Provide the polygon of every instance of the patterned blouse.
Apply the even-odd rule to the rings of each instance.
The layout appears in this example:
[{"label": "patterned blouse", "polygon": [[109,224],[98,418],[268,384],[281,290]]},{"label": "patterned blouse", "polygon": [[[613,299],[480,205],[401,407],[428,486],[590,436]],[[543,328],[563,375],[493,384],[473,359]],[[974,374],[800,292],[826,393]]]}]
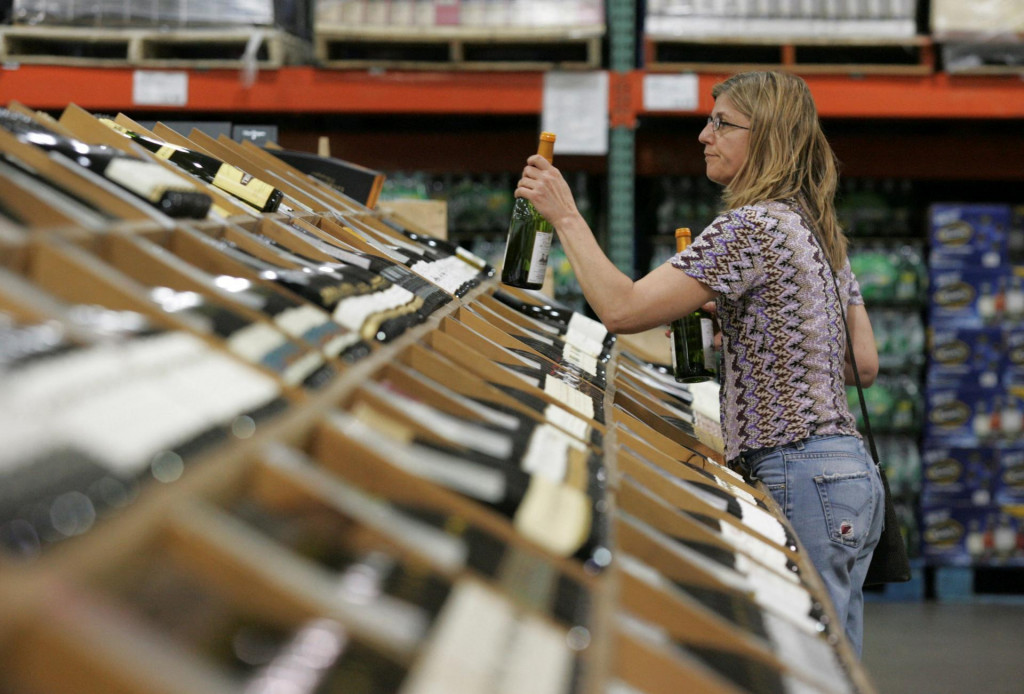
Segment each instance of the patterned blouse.
[{"label": "patterned blouse", "polygon": [[[715,219],[687,249],[673,257],[669,262],[720,294],[717,303],[723,337],[724,377],[720,396],[727,461],[743,452],[795,442],[813,435],[847,434],[857,436],[856,423],[847,405],[844,377],[846,342],[831,271],[819,246],[792,201],[770,201],[731,210]],[[864,304],[848,260],[838,277],[843,306]]]}]

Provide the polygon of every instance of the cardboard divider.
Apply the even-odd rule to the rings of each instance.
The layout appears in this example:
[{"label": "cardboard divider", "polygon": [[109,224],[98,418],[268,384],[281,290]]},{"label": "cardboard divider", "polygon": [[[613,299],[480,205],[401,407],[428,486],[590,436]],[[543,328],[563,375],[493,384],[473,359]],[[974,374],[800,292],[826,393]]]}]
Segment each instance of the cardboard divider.
[{"label": "cardboard divider", "polygon": [[710,475],[742,490],[757,499],[763,501],[769,496],[763,489],[751,486],[742,480],[735,478],[715,465],[709,465],[696,454],[688,459],[678,460],[652,445],[646,440],[628,429],[619,426],[615,428],[618,446],[632,448],[645,460],[663,469],[671,475],[698,483],[712,483],[703,475]]},{"label": "cardboard divider", "polygon": [[614,659],[612,671],[617,677],[649,694],[678,694],[682,692],[699,692],[703,694],[742,694],[742,690],[714,672],[694,660],[686,658],[681,652],[648,642],[623,631],[622,627],[618,627],[614,636],[614,643],[611,649]]},{"label": "cardboard divider", "polygon": [[[31,166],[37,174],[77,197],[88,202],[102,212],[121,220],[147,222],[153,220],[152,207],[126,192],[121,194],[109,188],[97,184],[54,160],[51,156],[38,147],[18,141],[16,137],[5,130],[0,130],[0,152],[19,160]],[[36,215],[44,214],[49,205],[43,205],[42,209],[34,210]],[[77,220],[70,220],[65,224],[72,226]]]},{"label": "cardboard divider", "polygon": [[399,505],[415,508],[432,509],[457,516],[497,537],[509,545],[526,548],[532,553],[543,557],[569,576],[588,585],[593,580],[576,561],[554,555],[524,538],[513,527],[509,519],[476,502],[398,468],[386,459],[340,432],[324,420],[315,429],[305,451],[326,469],[344,478],[347,482]]},{"label": "cardboard divider", "polygon": [[753,659],[779,671],[784,667],[773,653],[770,644],[750,632],[742,630],[702,605],[682,591],[661,590],[625,571],[620,577],[620,602],[624,610],[661,627],[674,639],[684,644],[723,651]]},{"label": "cardboard divider", "polygon": [[583,418],[591,428],[602,433],[605,431],[604,425],[591,418],[584,417],[579,413],[569,409],[562,403],[538,387],[532,386],[512,372],[495,367],[494,362],[475,349],[443,330],[438,330],[427,336],[426,343],[432,348],[453,360],[462,364],[478,375],[493,383],[529,392],[533,397]]}]

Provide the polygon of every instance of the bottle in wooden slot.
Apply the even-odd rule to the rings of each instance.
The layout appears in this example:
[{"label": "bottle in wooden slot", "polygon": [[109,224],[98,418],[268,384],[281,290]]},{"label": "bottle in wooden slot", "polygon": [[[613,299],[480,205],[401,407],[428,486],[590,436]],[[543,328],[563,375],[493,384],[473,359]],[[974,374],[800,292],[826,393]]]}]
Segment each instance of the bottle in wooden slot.
[{"label": "bottle in wooden slot", "polygon": [[[709,314],[701,309],[671,322],[671,340],[673,367],[673,373],[676,380],[685,383],[697,383],[707,381],[717,377],[713,339],[714,333],[713,323]],[[677,252],[683,251],[690,244],[691,236],[689,228],[678,228],[675,233]]]},{"label": "bottle in wooden slot", "polygon": [[75,164],[91,171],[118,186],[145,200],[169,217],[205,219],[212,203],[211,197],[193,186],[187,179],[167,171],[158,164],[130,156],[110,147],[88,144],[61,135],[46,128],[27,116],[0,107],[0,126],[22,141],[62,155]]},{"label": "bottle in wooden slot", "polygon": [[[548,258],[554,232],[552,225],[536,210],[532,203],[524,198],[517,198],[513,207],[508,232],[506,249],[501,276],[501,282],[516,287],[531,289],[538,289],[542,286],[548,262]],[[553,152],[556,135],[549,132],[542,132],[539,139],[538,153],[549,161],[553,161]]]},{"label": "bottle in wooden slot", "polygon": [[498,290],[492,295],[496,300],[524,315],[534,319],[546,327],[549,331],[588,354],[606,361],[610,356],[610,351],[616,340],[615,335],[607,331],[603,324],[580,313],[546,304],[530,303],[506,291]]},{"label": "bottle in wooden slot", "polygon": [[131,139],[160,158],[169,161],[185,171],[245,202],[261,212],[275,212],[280,205],[283,197],[282,191],[267,183],[245,172],[204,153],[177,146],[134,132],[107,118],[99,118],[100,122],[117,132]]}]

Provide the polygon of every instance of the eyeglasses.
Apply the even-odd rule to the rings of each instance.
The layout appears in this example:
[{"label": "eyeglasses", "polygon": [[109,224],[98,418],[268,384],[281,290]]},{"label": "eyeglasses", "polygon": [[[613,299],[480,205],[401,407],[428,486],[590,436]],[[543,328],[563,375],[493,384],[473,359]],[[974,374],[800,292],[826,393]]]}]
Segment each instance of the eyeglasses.
[{"label": "eyeglasses", "polygon": [[751,129],[747,126],[743,126],[723,120],[720,116],[709,117],[707,119],[707,124],[712,126],[713,131],[718,132],[723,126],[727,126],[747,130]]}]

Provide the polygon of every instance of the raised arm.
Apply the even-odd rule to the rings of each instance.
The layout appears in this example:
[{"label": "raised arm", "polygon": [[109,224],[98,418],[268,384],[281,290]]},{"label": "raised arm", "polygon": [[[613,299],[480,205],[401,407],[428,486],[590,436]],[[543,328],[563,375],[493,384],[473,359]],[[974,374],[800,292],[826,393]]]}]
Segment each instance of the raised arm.
[{"label": "raised arm", "polygon": [[516,190],[516,196],[529,199],[540,213],[554,226],[586,299],[606,328],[614,333],[632,333],[663,325],[694,311],[716,297],[716,292],[669,264],[660,266],[641,279],[634,281],[615,266],[599,246],[592,232],[578,211],[570,189],[558,169],[541,156],[531,156]]}]

